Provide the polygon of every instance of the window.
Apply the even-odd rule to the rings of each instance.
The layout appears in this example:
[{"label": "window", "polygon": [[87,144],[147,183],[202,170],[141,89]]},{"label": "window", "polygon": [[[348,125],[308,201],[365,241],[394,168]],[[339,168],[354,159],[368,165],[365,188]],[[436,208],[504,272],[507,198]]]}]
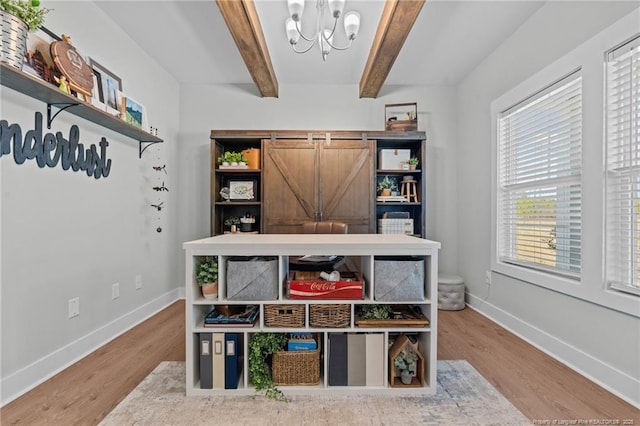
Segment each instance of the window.
[{"label": "window", "polygon": [[580,72],[576,71],[498,115],[497,226],[497,248],[499,261],[578,278],[581,270],[581,200],[582,196],[581,173],[582,113],[582,80]]},{"label": "window", "polygon": [[610,288],[640,295],[640,106],[640,35],[606,54],[606,90],[607,186],[607,281]]}]

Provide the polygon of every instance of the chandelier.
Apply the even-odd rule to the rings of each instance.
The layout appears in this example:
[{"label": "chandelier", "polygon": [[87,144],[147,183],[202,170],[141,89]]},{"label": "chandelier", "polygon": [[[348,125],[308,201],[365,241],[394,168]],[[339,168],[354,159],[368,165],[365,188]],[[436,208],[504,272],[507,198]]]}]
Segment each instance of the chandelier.
[{"label": "chandelier", "polygon": [[[317,43],[320,48],[323,60],[325,60],[331,49],[341,50],[345,50],[349,48],[356,37],[360,26],[360,16],[358,12],[354,11],[350,11],[341,16],[346,0],[316,0],[317,17],[315,33],[310,36],[306,36],[301,29],[301,18],[304,10],[305,0],[287,0],[290,17],[286,22],[286,31],[288,39],[293,49],[297,53],[306,53]],[[333,44],[333,39],[337,26],[338,20],[342,16],[344,27],[349,43],[345,46],[337,46]],[[308,44],[307,48],[298,49],[297,46],[300,37],[305,40]],[[329,17],[325,19],[326,13],[330,13]]]}]

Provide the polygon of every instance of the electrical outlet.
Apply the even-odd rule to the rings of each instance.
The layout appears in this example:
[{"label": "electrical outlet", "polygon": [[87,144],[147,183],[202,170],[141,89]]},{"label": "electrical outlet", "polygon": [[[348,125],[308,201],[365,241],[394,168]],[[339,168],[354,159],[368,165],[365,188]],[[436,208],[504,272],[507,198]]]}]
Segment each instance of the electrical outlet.
[{"label": "electrical outlet", "polygon": [[486,271],[485,272],[485,283],[490,286],[491,284],[491,272],[492,271],[488,270]]},{"label": "electrical outlet", "polygon": [[135,289],[138,290],[142,289],[142,276],[140,275],[136,275],[135,280]]},{"label": "electrical outlet", "polygon": [[79,297],[75,297],[77,298],[69,299],[68,302],[68,316],[69,318],[73,318],[79,315]]},{"label": "electrical outlet", "polygon": [[118,299],[119,297],[119,283],[116,283],[112,285],[112,300]]}]

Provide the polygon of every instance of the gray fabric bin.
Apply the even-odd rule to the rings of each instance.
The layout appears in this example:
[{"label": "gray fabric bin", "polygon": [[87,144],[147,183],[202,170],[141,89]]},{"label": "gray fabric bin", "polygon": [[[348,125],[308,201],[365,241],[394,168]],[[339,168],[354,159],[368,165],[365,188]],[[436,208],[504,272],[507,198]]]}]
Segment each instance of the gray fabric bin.
[{"label": "gray fabric bin", "polygon": [[374,261],[374,298],[378,301],[420,301],[424,299],[424,259],[420,258],[406,257],[376,257]]},{"label": "gray fabric bin", "polygon": [[227,259],[226,282],[227,300],[255,301],[262,300],[277,300],[278,296],[278,264],[277,257],[235,257]]}]

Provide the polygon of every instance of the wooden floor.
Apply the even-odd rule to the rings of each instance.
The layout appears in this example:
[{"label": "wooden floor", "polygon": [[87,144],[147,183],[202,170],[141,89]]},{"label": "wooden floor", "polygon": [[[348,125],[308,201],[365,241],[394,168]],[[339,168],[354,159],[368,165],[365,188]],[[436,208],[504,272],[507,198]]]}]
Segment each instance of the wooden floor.
[{"label": "wooden floor", "polygon": [[[578,424],[623,424],[624,419],[630,419],[634,425],[640,425],[640,412],[636,409],[508,332],[471,309],[467,308],[461,311],[439,311],[438,359],[466,359],[507,398],[531,420],[583,420],[590,423],[573,423]],[[0,425],[89,425],[98,423],[162,360],[185,360],[184,335],[184,301],[178,301],[152,319],[136,327],[31,391],[0,409]],[[603,421],[619,419],[620,423]]]}]

